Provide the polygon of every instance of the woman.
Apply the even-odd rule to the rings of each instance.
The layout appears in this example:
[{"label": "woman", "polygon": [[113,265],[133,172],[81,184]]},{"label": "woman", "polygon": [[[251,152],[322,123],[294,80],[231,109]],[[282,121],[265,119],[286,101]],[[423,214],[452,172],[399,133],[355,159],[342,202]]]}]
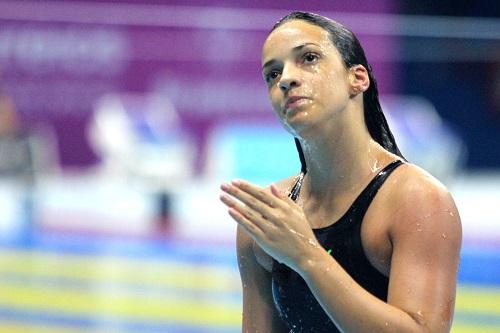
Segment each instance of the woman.
[{"label": "woman", "polygon": [[280,181],[266,190],[241,180],[222,185],[221,201],[229,207],[229,214],[238,223],[237,246],[239,265],[243,286],[243,332],[446,332],[450,330],[453,314],[461,235],[461,225],[456,207],[448,191],[436,180],[423,170],[405,161],[400,154],[380,108],[376,83],[359,42],[351,32],[336,22],[315,14],[293,12],[277,23],[264,43],[262,58],[264,76],[273,108],[285,128],[296,138],[302,165],[301,174]]}]

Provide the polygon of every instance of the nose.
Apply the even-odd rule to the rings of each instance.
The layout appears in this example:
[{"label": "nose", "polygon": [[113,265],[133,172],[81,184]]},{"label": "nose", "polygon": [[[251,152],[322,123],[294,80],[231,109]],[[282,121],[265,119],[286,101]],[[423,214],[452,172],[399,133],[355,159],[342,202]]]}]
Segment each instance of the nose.
[{"label": "nose", "polygon": [[290,90],[291,88],[296,87],[300,85],[300,81],[298,77],[298,74],[296,70],[293,66],[286,66],[283,70],[280,78],[279,85],[280,90],[285,93],[286,92]]}]

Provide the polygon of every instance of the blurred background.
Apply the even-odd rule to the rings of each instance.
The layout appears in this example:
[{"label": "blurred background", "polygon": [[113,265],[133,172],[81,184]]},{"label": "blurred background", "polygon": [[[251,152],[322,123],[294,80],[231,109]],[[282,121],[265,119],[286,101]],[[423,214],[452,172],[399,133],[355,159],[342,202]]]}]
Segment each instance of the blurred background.
[{"label": "blurred background", "polygon": [[219,183],[238,177],[264,185],[300,170],[293,141],[274,119],[260,72],[260,48],[274,22],[292,10],[307,10],[326,15],[346,25],[358,35],[377,78],[383,106],[403,152],[409,160],[427,169],[449,187],[461,212],[464,238],[453,332],[500,332],[500,2],[487,0],[399,1],[394,0],[352,1],[238,1],[220,0],[152,1],[143,0],[15,1],[0,1],[0,332],[240,332],[241,290],[234,249],[235,227],[218,201]]}]

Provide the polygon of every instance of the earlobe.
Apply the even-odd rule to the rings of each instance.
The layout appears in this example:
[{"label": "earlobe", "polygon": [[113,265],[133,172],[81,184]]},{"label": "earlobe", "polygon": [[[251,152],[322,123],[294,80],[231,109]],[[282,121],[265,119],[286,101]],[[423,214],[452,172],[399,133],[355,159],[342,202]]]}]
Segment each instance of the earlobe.
[{"label": "earlobe", "polygon": [[350,68],[350,75],[351,95],[354,96],[364,92],[369,88],[370,82],[368,72],[363,65],[355,65]]}]

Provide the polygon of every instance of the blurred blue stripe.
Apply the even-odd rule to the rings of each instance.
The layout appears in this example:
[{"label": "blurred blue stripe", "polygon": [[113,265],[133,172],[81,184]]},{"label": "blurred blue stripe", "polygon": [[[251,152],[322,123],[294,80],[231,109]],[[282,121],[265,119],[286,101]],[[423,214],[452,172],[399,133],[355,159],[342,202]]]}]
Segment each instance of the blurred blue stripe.
[{"label": "blurred blue stripe", "polygon": [[[0,241],[0,248],[16,250],[45,251],[57,253],[77,254],[102,256],[106,255],[119,256],[136,259],[161,259],[192,264],[206,264],[237,268],[236,252],[234,246],[225,246],[168,239],[163,240],[123,239],[104,237],[94,237],[71,235],[39,234],[27,241]],[[496,286],[500,285],[500,249],[493,247],[463,247],[461,255],[461,260],[458,277],[459,282],[480,285],[491,285]]]},{"label": "blurred blue stripe", "polygon": [[459,324],[467,324],[469,325],[474,324],[478,325],[497,326],[500,328],[500,316],[491,314],[475,312],[455,311],[454,320],[454,325]]},{"label": "blurred blue stripe", "polygon": [[465,247],[462,251],[458,278],[460,283],[468,283],[480,285],[491,285],[496,286],[500,285],[500,249],[492,248],[469,248]]},{"label": "blurred blue stripe", "polygon": [[56,253],[60,253],[88,255],[97,255],[101,256],[105,255],[124,256],[128,258],[143,259],[167,259],[195,264],[202,264],[206,263],[211,264],[237,267],[236,255],[234,246],[223,246],[191,241],[170,239],[155,240],[151,239],[120,239],[116,238],[82,235],[59,235],[41,234],[35,236],[28,240],[24,239],[20,241],[6,240],[0,240],[0,248],[18,250],[28,249],[31,251],[48,251]]}]

